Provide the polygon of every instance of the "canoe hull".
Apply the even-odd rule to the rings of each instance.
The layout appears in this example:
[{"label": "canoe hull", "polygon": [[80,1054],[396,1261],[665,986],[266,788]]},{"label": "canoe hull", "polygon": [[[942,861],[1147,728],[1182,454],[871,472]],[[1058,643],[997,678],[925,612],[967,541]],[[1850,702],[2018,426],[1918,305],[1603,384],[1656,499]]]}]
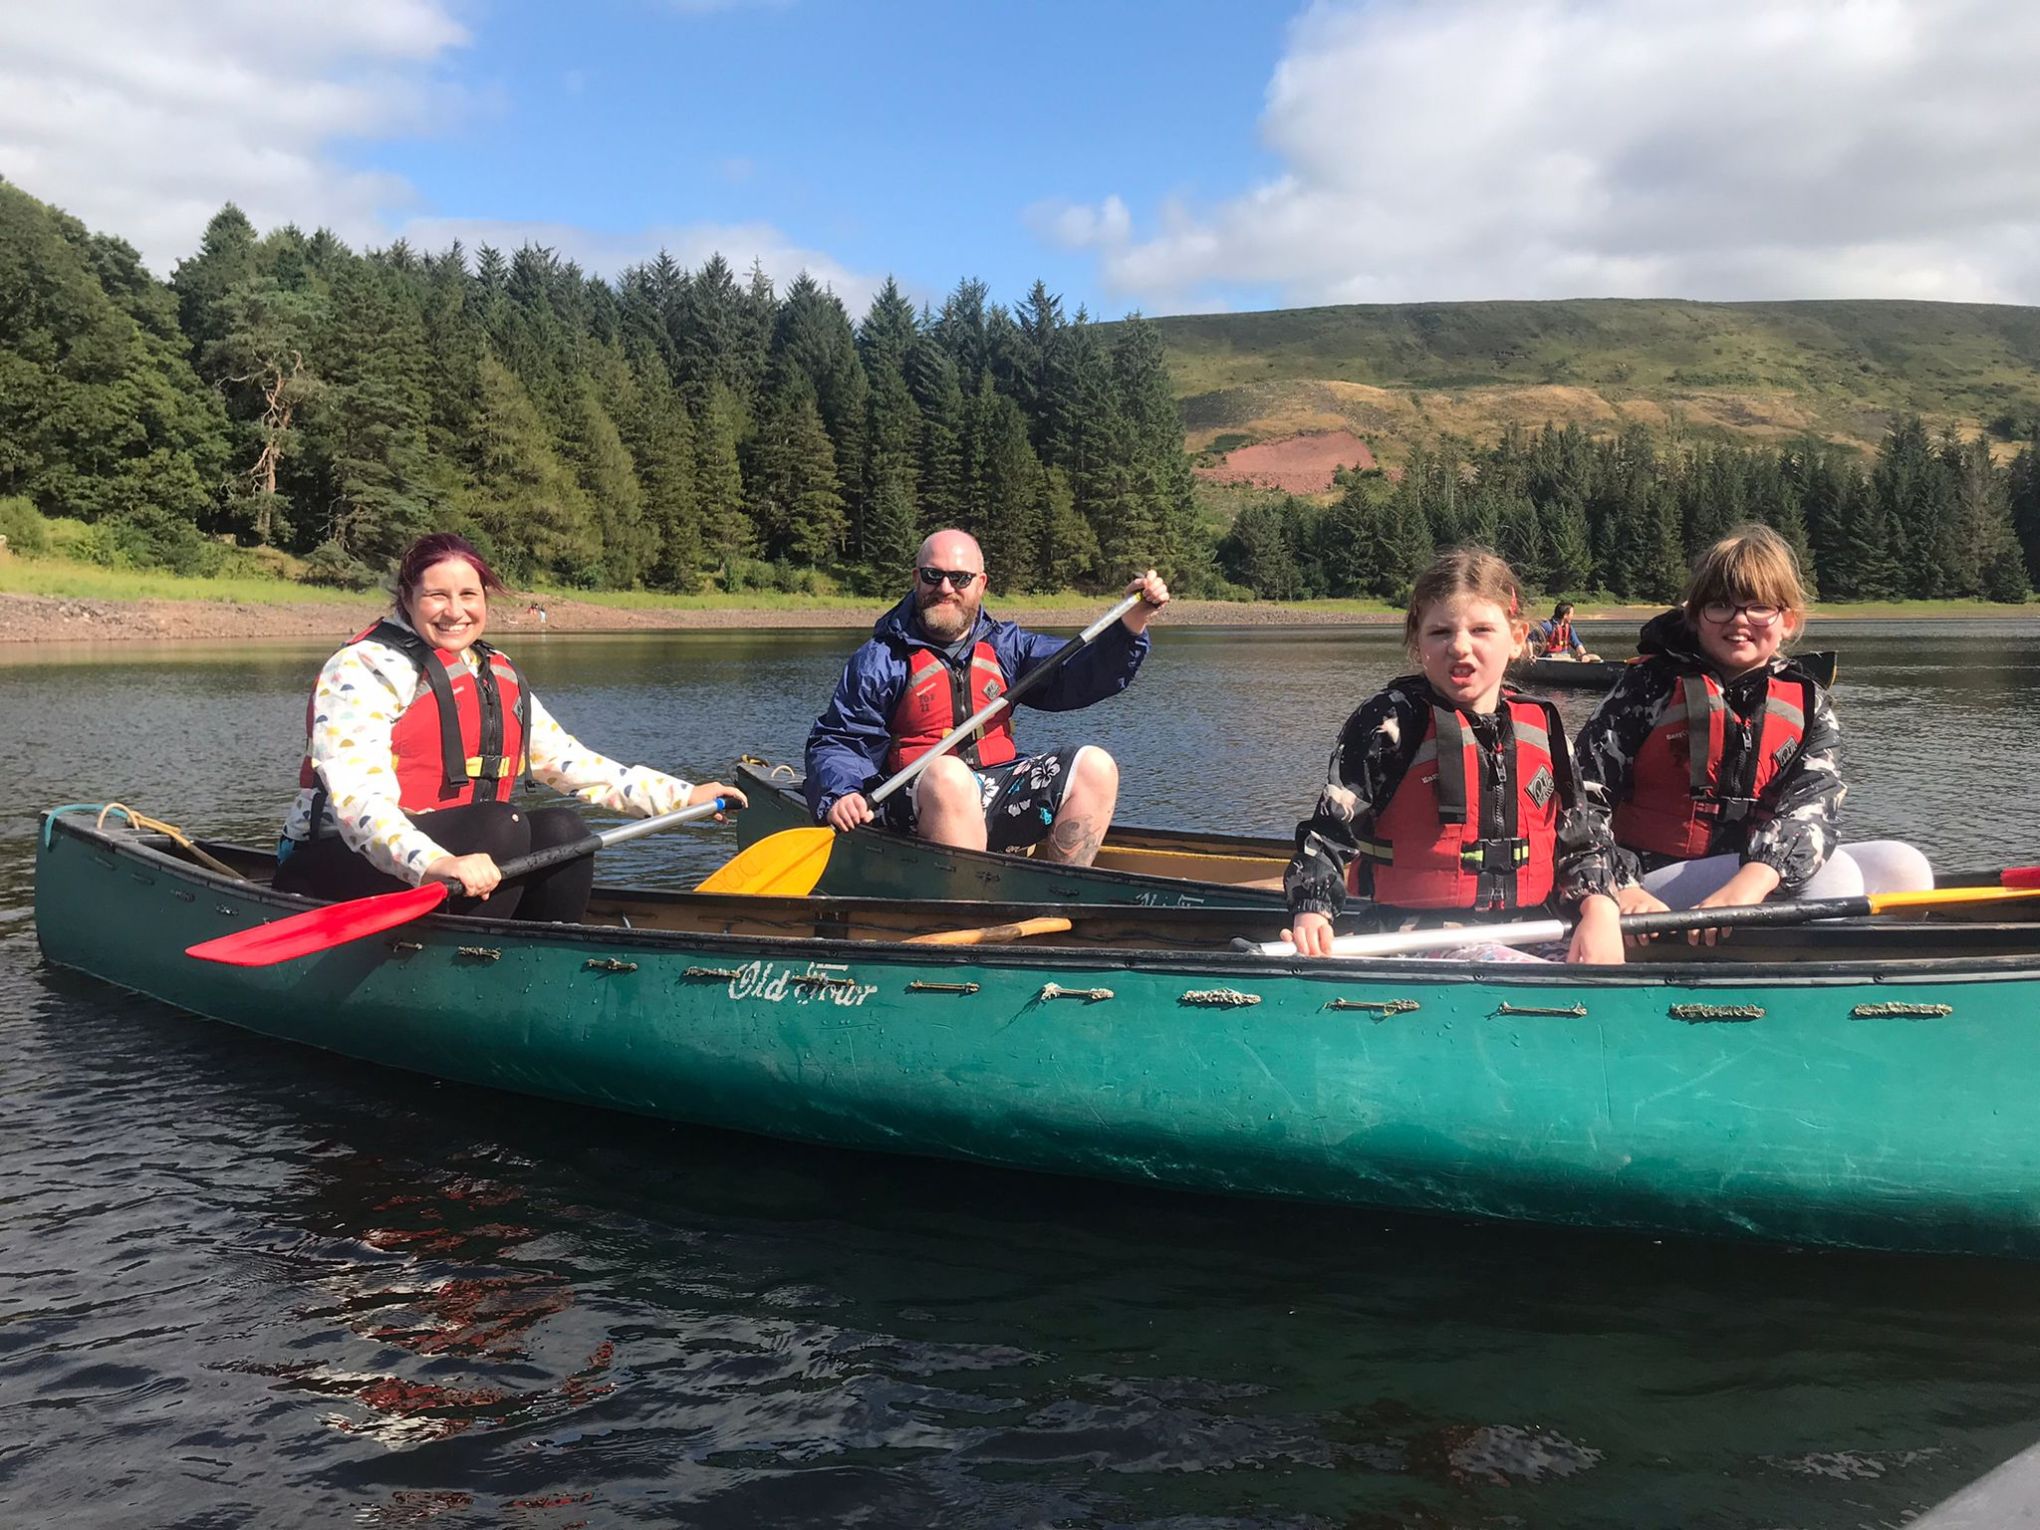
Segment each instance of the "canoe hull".
[{"label": "canoe hull", "polygon": [[[1230,955],[927,947],[565,926],[527,928],[438,915],[380,938],[271,969],[226,969],[182,957],[184,945],[303,905],[175,862],[141,839],[56,821],[39,856],[36,919],[47,960],[250,1031],[444,1079],[802,1142],[967,1160],[1189,1189],[1548,1222],[1891,1248],[2040,1254],[2040,1028],[2033,1025],[2040,975],[2030,963],[1965,959],[1916,977],[1774,965],[1724,975],[1687,965],[1631,975],[1429,962],[1283,964]],[[1856,1010],[1896,1002],[1920,1015]]]}]

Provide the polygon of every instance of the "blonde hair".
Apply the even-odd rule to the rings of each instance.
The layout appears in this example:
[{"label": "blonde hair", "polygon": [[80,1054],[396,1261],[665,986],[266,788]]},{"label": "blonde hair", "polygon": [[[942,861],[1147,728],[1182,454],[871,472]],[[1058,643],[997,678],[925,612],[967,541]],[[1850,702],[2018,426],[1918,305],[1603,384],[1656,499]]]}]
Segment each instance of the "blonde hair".
[{"label": "blonde hair", "polygon": [[1773,605],[1788,613],[1804,616],[1808,602],[1797,558],[1789,543],[1767,526],[1751,524],[1734,528],[1695,559],[1683,603],[1688,620],[1697,624],[1702,607],[1712,602],[1752,602]]},{"label": "blonde hair", "polygon": [[1435,559],[1413,583],[1405,625],[1405,645],[1412,658],[1418,655],[1423,612],[1436,602],[1467,596],[1491,602],[1503,611],[1512,625],[1523,622],[1523,593],[1516,575],[1504,560],[1485,547],[1467,546],[1449,550]]}]

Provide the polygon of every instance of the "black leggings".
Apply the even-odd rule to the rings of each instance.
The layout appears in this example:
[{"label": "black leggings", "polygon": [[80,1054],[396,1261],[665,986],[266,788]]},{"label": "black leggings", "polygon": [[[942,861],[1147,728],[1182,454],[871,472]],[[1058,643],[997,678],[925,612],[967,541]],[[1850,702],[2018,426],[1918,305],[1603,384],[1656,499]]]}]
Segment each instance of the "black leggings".
[{"label": "black leggings", "polygon": [[[499,801],[407,815],[416,826],[452,855],[487,853],[498,865],[512,858],[582,838],[589,831],[571,808],[556,806],[527,811]],[[593,856],[582,856],[551,869],[502,884],[488,898],[479,900],[455,894],[446,905],[449,912],[538,921],[580,921],[593,891]],[[349,849],[336,834],[295,844],[273,879],[276,890],[328,900],[349,900],[402,889],[410,884],[376,869],[366,858]]]}]

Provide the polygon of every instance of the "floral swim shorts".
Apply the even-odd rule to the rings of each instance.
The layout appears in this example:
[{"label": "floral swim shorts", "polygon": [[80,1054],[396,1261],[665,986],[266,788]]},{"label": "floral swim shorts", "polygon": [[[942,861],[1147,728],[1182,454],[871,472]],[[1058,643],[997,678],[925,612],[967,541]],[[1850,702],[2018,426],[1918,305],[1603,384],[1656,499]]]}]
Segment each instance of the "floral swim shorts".
[{"label": "floral swim shorts", "polygon": [[[974,771],[986,825],[988,848],[995,851],[1012,851],[1036,844],[1048,834],[1066,790],[1075,748],[1026,756],[1004,764]],[[904,833],[914,832],[913,791],[896,792],[883,806],[882,819],[888,827]]]}]

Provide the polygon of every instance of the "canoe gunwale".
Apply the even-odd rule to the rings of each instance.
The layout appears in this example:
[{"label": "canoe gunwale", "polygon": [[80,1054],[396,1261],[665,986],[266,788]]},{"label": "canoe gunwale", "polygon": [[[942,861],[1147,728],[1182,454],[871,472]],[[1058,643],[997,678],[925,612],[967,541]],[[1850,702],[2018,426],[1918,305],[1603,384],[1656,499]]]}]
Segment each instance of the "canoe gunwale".
[{"label": "canoe gunwale", "polygon": [[[2034,950],[1996,955],[1957,955],[1907,960],[1656,961],[1608,968],[1409,957],[1361,959],[1254,958],[1221,946],[1200,950],[1035,943],[963,946],[921,945],[895,939],[673,930],[603,924],[545,924],[436,912],[401,928],[532,944],[615,947],[638,950],[714,948],[758,958],[786,957],[789,952],[911,960],[917,966],[1182,972],[1185,976],[1415,983],[1425,987],[1460,984],[1532,989],[1769,988],[1797,990],[1931,983],[1971,984],[2040,979],[2040,924],[2004,925],[2006,932],[2030,935]],[[249,912],[282,916],[321,906],[321,901],[222,875],[171,852],[168,838],[43,814],[41,837],[65,836],[249,905]],[[900,908],[895,898],[751,898],[663,889],[596,887],[595,899],[639,899],[680,907],[815,910],[824,917],[853,918],[860,908]],[[915,907],[929,911],[931,926],[960,928],[1070,912],[1067,905],[929,900]],[[1266,910],[1131,908],[1108,905],[1076,914],[1104,918],[1130,915],[1183,922],[1266,917]],[[224,860],[259,858],[260,852],[228,842],[199,842]],[[1847,921],[1854,929],[1876,921]]]}]

